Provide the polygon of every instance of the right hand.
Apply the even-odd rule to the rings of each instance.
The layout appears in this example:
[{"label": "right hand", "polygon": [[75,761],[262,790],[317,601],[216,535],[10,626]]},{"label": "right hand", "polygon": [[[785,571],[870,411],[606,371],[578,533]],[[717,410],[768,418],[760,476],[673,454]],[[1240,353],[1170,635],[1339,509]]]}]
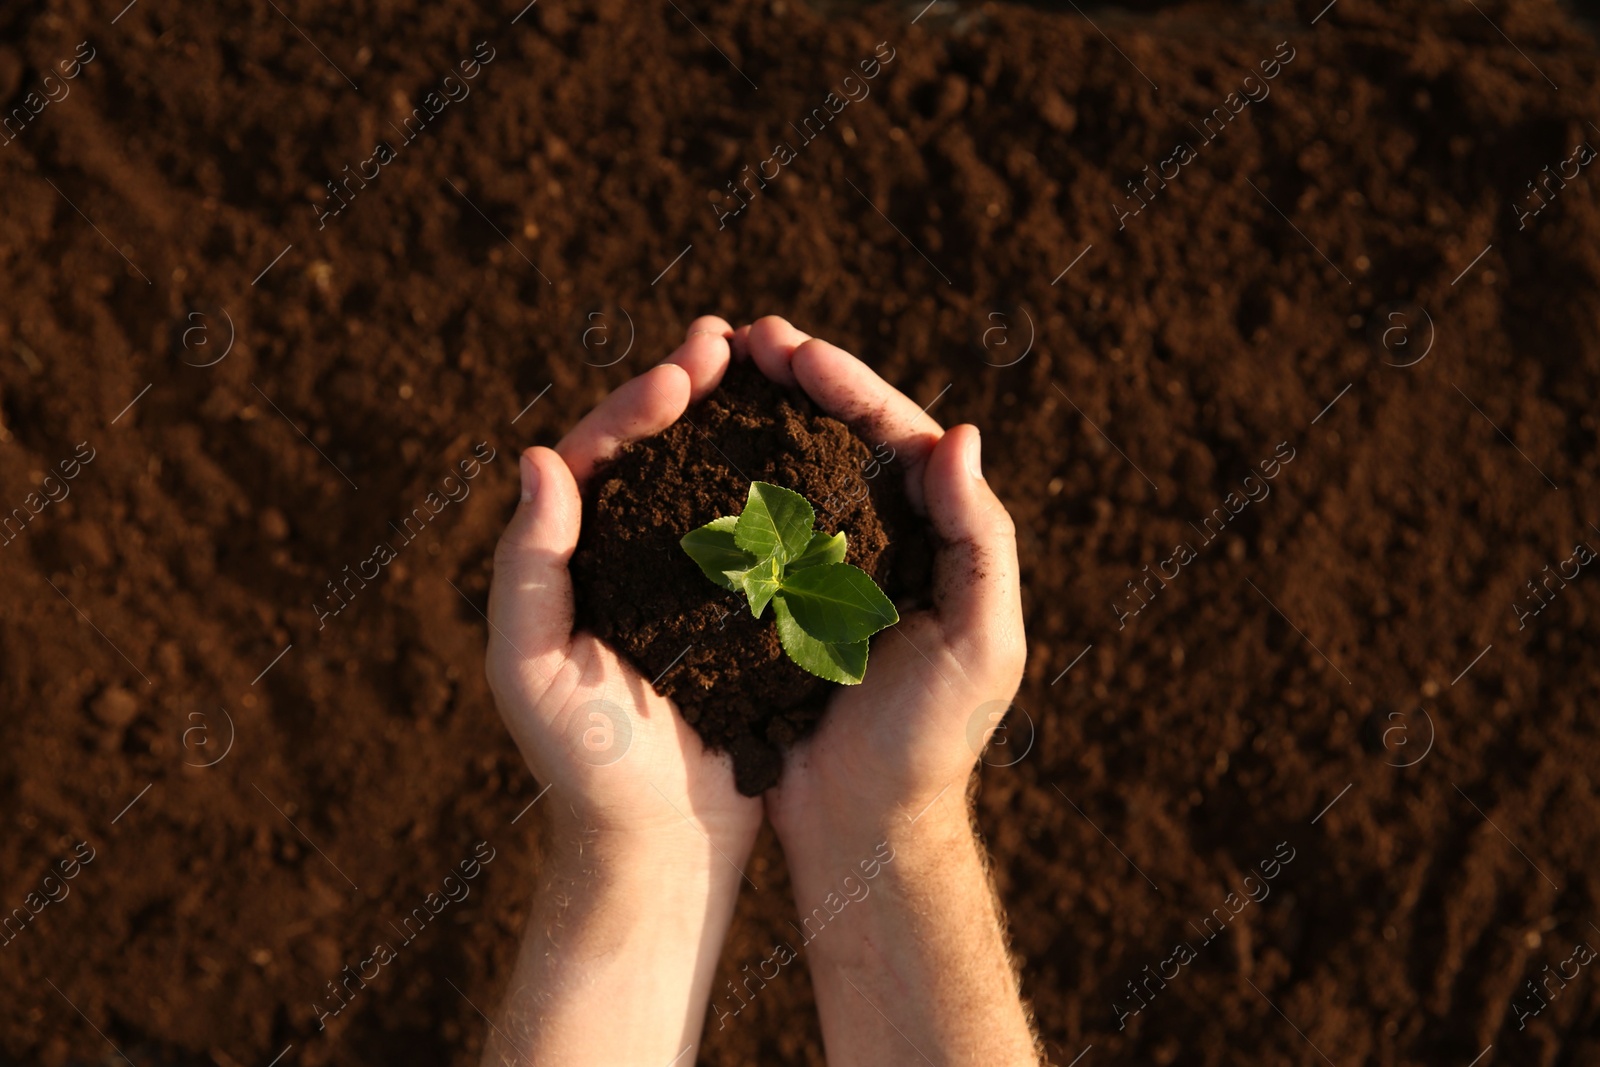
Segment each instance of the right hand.
[{"label": "right hand", "polygon": [[[735,356],[748,355],[771,380],[803,389],[825,412],[847,424],[865,441],[889,443],[902,467],[912,508],[927,517],[939,542],[934,568],[933,609],[911,614],[873,638],[864,682],[836,690],[815,733],[789,751],[781,783],[766,795],[767,813],[787,851],[822,848],[828,839],[885,829],[893,816],[913,820],[937,801],[966,820],[965,786],[996,723],[983,718],[984,705],[1004,709],[1020,683],[1026,655],[1014,523],[979,471],[979,430],[967,424],[945,431],[912,401],[847,352],[805,334],[780,317],[767,317],[733,334]],[[977,715],[982,728],[975,747],[969,727]]]}]

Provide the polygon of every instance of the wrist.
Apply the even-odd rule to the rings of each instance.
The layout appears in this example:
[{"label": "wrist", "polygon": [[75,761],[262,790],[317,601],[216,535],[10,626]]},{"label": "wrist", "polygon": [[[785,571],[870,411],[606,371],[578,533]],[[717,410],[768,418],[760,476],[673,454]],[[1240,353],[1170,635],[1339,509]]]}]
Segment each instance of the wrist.
[{"label": "wrist", "polygon": [[753,842],[753,835],[731,833],[714,836],[682,819],[648,825],[621,824],[568,808],[552,806],[542,820],[540,840],[545,866],[569,879],[574,877],[619,879],[668,886],[731,887],[735,893]]},{"label": "wrist", "polygon": [[775,811],[769,809],[774,828],[791,867],[828,859],[836,860],[885,840],[894,847],[972,836],[972,816],[966,778],[955,778],[936,786],[907,791],[899,802],[873,802],[858,795],[835,792],[789,793]]},{"label": "wrist", "polygon": [[971,810],[963,788],[955,784],[935,800],[908,811],[889,809],[870,814],[834,806],[818,806],[808,817],[778,834],[799,902],[804,905],[809,896],[823,896],[847,876],[870,881],[892,866],[894,871],[887,884],[898,882],[908,870],[944,861],[953,855],[975,854],[975,835],[971,819]]}]

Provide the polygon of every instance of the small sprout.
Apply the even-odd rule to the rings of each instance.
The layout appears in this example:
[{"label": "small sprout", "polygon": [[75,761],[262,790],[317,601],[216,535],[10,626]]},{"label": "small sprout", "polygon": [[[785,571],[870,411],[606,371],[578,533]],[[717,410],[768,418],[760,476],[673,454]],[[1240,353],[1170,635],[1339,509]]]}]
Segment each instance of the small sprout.
[{"label": "small sprout", "polygon": [[769,603],[773,606],[779,639],[787,655],[802,668],[822,678],[842,684],[860,684],[865,673],[869,636],[900,621],[894,606],[865,571],[843,562],[848,547],[845,535],[814,531],[815,511],[802,495],[775,485],[753,481],[744,510],[740,515],[721,517],[681,538],[680,544],[708,578],[723,588],[745,594],[755,618],[760,618]]}]

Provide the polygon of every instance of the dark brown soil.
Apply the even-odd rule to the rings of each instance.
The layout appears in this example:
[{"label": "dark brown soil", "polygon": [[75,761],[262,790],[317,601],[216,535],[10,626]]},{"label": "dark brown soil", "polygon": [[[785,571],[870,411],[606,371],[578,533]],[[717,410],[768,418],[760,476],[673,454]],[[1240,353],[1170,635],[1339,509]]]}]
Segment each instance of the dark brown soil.
[{"label": "dark brown soil", "polygon": [[870,447],[841,422],[823,415],[802,392],[777,386],[744,360],[733,363],[719,388],[663,433],[627,447],[586,486],[582,534],[571,564],[579,625],[610,643],[673,701],[709,747],[732,754],[739,789],[754,796],[778,783],[783,749],[812,731],[835,684],[803,671],[782,652],[770,609],[757,620],[744,599],[712,584],[677,543],[684,534],[717,518],[743,510],[751,481],[767,481],[801,493],[817,511],[817,529],[847,534],[847,562],[864,569],[906,611],[907,598],[927,589],[929,559],[924,526],[910,513],[903,473],[885,447]]},{"label": "dark brown soil", "polygon": [[[493,710],[482,669],[493,547],[516,500],[516,450],[554,442],[605,394],[675,348],[694,315],[780,315],[860,355],[941,422],[982,426],[985,472],[1018,523],[1029,655],[1013,733],[1036,727],[1025,759],[984,769],[977,807],[1029,997],[1055,1063],[1091,1067],[1569,1067],[1600,1062],[1600,973],[1592,964],[1531,1018],[1528,986],[1600,936],[1600,573],[1542,584],[1600,524],[1600,167],[1567,165],[1580,141],[1600,145],[1600,61],[1592,31],[1543,0],[1307,0],[1175,5],[1137,16],[1099,5],[891,4],[830,18],[795,0],[548,0],[527,4],[16,0],[0,5],[0,106],[8,116],[88,39],[96,57],[0,151],[0,514],[32,516],[0,546],[0,915],[14,915],[82,841],[95,856],[0,952],[0,1063],[133,1063],[277,1066],[476,1063],[486,1010],[506,986],[537,871],[533,781]],[[705,1065],[824,1063],[806,969],[792,965],[692,1055]],[[717,988],[768,957],[796,912],[775,840],[764,835],[727,944]],[[483,841],[497,858],[323,1030],[312,1007]],[[722,230],[714,207],[883,43],[893,61]],[[316,608],[484,440],[498,456],[324,628]],[[1119,230],[1130,191],[1286,41],[1296,57]],[[496,58],[408,145],[395,126],[483,40]],[[1283,442],[1296,456],[1207,546],[1196,530]],[[1297,857],[1206,946],[1198,929],[1282,843]],[[330,179],[360,169],[382,137],[399,153],[321,229]],[[1200,553],[1121,627],[1115,610],[1186,540]],[[1159,969],[1183,938],[1198,952],[1119,1029],[1131,982]]]}]

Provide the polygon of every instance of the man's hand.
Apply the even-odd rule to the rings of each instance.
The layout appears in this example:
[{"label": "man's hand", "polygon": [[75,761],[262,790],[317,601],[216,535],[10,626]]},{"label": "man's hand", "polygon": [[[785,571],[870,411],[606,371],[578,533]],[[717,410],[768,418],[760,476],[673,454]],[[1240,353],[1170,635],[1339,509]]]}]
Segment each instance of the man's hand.
[{"label": "man's hand", "polygon": [[968,731],[975,714],[984,725],[980,741],[994,728],[979,709],[1008,703],[1020,681],[1025,655],[1013,521],[981,475],[979,432],[963,425],[948,432],[860,361],[829,343],[807,337],[782,319],[768,317],[735,338],[770,378],[803,388],[825,411],[846,423],[862,438],[891,445],[913,507],[926,514],[941,545],[935,560],[934,609],[910,615],[874,639],[864,683],[837,690],[815,734],[792,751],[780,784],[767,797],[768,813],[785,846],[807,846],[838,828],[822,824],[835,814],[843,821],[898,813],[908,822],[936,802],[964,812],[966,783],[980,755]]},{"label": "man's hand", "polygon": [[946,431],[852,355],[768,317],[733,338],[771,379],[802,388],[818,405],[869,441],[892,445],[913,507],[926,514],[938,538],[932,610],[912,614],[873,639],[865,681],[836,691],[815,734],[790,752],[780,784],[766,795],[767,810],[788,859],[831,1065],[940,1062],[1019,1065],[1039,1062],[1005,947],[999,914],[968,812],[967,785],[995,721],[986,711],[1007,706],[1020,681],[1025,655],[1014,525],[981,474],[978,430],[964,425]]},{"label": "man's hand", "polygon": [[661,432],[718,383],[729,360],[729,324],[709,316],[692,323],[686,342],[663,364],[622,386],[585,417],[554,449],[531,448],[521,458],[522,500],[497,549],[489,609],[488,679],[499,710],[535,778],[545,786],[540,882],[510,991],[486,1042],[485,1063],[638,1064],[654,1067],[677,1062],[700,1037],[714,969],[761,817],[761,800],[739,795],[727,756],[709,754],[674,706],[609,648],[587,633],[573,633],[574,607],[568,562],[576,546],[582,512],[580,488],[597,466],[631,440]]},{"label": "man's hand", "polygon": [[760,801],[737,794],[728,758],[708,753],[680,713],[610,648],[588,633],[573,633],[574,605],[568,563],[577,543],[582,509],[580,489],[597,467],[627,443],[665,430],[719,381],[728,361],[727,323],[705,317],[693,323],[686,343],[662,364],[618,388],[568,433],[554,449],[531,447],[521,457],[522,501],[497,547],[489,610],[491,625],[486,670],[500,712],[536,779],[552,788],[546,806],[569,816],[587,831],[655,847],[683,847],[698,853],[707,841],[735,856],[747,854],[760,823]]}]

